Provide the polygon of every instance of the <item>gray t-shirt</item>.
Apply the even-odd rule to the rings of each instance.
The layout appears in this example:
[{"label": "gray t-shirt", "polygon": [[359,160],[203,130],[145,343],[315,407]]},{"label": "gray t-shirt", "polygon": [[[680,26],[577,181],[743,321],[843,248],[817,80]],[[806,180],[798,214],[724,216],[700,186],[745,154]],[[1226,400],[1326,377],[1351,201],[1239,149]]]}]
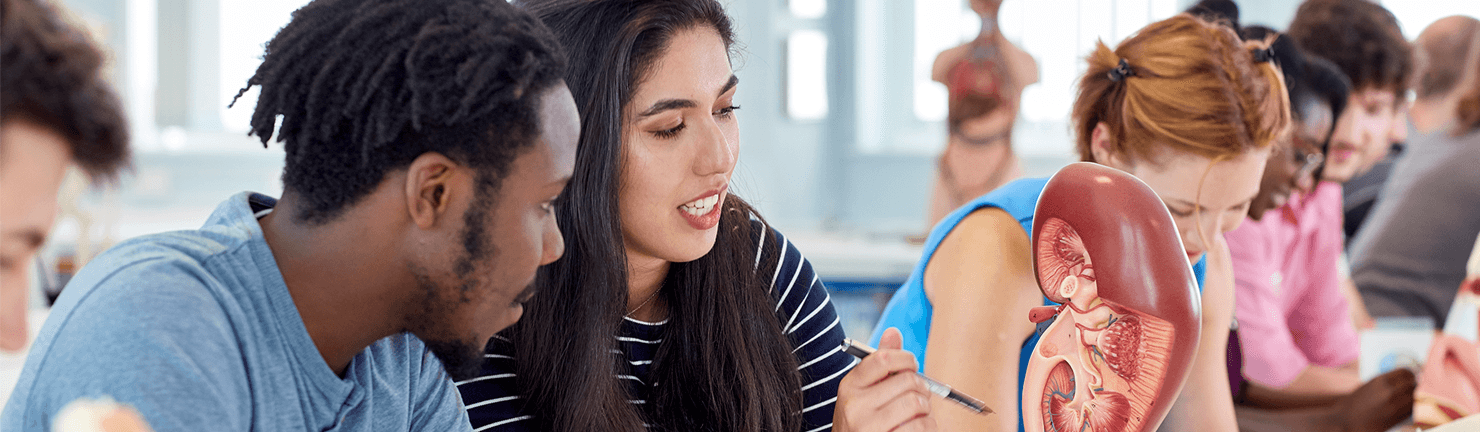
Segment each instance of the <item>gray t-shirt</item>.
[{"label": "gray t-shirt", "polygon": [[190,431],[471,431],[458,394],[436,357],[413,335],[402,334],[379,340],[355,356],[342,379],[327,366],[306,330],[253,214],[275,204],[270,197],[242,192],[221,204],[201,229],[146,236],[123,242],[89,263],[67,286],[42,328],[0,422],[2,431],[47,431],[61,407],[77,398],[107,396],[136,407],[157,432]]},{"label": "gray t-shirt", "polygon": [[1473,131],[1465,136],[1454,137],[1442,132],[1413,137],[1409,149],[1397,163],[1367,223],[1352,242],[1351,253],[1353,278],[1372,316],[1416,316],[1433,318],[1436,326],[1443,325],[1458,287],[1466,275],[1466,263],[1480,229],[1480,132]]}]

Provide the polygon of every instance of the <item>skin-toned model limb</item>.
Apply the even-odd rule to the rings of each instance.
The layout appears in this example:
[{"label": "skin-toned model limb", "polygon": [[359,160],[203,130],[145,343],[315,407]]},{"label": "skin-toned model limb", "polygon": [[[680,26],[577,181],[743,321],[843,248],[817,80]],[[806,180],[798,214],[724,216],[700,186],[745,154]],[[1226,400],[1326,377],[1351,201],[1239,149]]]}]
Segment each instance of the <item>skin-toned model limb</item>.
[{"label": "skin-toned model limb", "polygon": [[1480,332],[1480,295],[1480,278],[1472,276],[1461,286],[1444,331],[1436,337],[1428,353],[1415,396],[1413,413],[1415,425],[1426,428],[1440,425],[1470,415],[1480,413],[1480,342],[1475,339]]},{"label": "skin-toned model limb", "polygon": [[1129,174],[1099,164],[1077,163],[1064,168],[1049,181],[1038,202],[1033,238],[1035,271],[1044,296],[1062,305],[1037,307],[1029,316],[1035,321],[1053,320],[1031,354],[1022,394],[1024,425],[1029,432],[1106,431],[1155,431],[1182,389],[1199,343],[1201,311],[1196,282],[1169,212],[1152,189]]}]

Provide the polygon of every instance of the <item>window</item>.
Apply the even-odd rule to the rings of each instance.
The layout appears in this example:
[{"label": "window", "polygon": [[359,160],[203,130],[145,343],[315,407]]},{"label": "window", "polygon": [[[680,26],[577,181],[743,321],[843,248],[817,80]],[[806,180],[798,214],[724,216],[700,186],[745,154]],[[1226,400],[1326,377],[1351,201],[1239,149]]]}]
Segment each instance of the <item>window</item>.
[{"label": "window", "polygon": [[1441,18],[1454,15],[1467,15],[1473,17],[1480,17],[1480,3],[1473,0],[1384,0],[1379,3],[1391,11],[1399,21],[1405,37],[1411,40],[1417,37],[1420,32],[1434,22]]},{"label": "window", "polygon": [[308,2],[305,0],[255,0],[250,2],[236,1],[222,1],[220,5],[220,89],[221,99],[219,104],[222,126],[226,131],[245,133],[249,128],[250,119],[256,103],[258,91],[255,87],[247,93],[231,109],[225,108],[231,99],[255,72],[264,52],[265,44],[290,20],[292,12]]},{"label": "window", "polygon": [[821,30],[794,30],[787,39],[786,48],[786,104],[788,116],[794,120],[820,120],[826,117],[828,113],[826,66],[828,38]]}]

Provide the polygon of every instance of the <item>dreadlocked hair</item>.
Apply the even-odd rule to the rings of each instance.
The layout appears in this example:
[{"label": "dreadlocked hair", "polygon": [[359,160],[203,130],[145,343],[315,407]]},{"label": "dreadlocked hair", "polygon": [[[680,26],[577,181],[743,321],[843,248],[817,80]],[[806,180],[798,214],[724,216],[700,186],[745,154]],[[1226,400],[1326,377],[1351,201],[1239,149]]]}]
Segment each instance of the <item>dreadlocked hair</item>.
[{"label": "dreadlocked hair", "polygon": [[552,33],[535,18],[503,1],[459,0],[316,0],[293,13],[291,21],[267,44],[262,63],[236,98],[255,85],[261,89],[249,130],[266,146],[281,118],[276,138],[285,148],[284,190],[300,197],[304,206],[294,215],[299,222],[318,224],[327,223],[374,189],[388,171],[403,168],[422,153],[437,152],[478,171],[479,194],[494,191],[514,157],[538,136],[538,96],[560,82],[565,67],[564,56]]}]

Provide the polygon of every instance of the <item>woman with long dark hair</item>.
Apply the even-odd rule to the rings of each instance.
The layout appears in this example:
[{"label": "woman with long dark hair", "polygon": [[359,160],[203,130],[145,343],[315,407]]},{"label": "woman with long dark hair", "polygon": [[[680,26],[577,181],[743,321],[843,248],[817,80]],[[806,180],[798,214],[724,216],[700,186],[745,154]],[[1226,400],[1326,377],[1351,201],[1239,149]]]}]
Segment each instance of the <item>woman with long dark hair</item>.
[{"label": "woman with long dark hair", "polygon": [[844,336],[826,290],[798,250],[727,189],[738,157],[738,125],[733,104],[738,81],[730,69],[731,22],[714,0],[615,1],[519,1],[555,32],[571,57],[566,80],[577,102],[582,122],[574,176],[554,210],[568,242],[564,258],[542,269],[522,320],[491,342],[482,376],[457,383],[476,430],[627,431],[639,430],[712,431],[913,430],[933,430],[926,389],[913,374],[915,359],[901,349],[897,334],[861,364],[838,348]]}]

